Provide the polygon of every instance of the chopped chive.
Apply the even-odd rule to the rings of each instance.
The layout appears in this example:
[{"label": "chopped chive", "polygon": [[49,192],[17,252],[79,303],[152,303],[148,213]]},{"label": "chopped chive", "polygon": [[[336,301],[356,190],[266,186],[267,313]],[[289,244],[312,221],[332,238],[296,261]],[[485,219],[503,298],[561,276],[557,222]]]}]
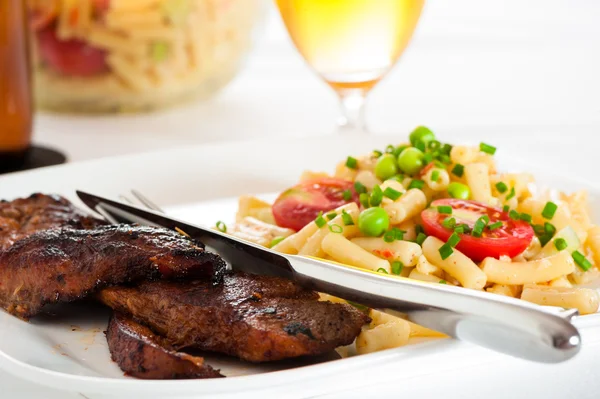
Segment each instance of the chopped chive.
[{"label": "chopped chive", "polygon": [[383,193],[381,189],[377,184],[376,186],[374,186],[370,197],[369,200],[371,206],[378,206],[381,204],[383,197]]},{"label": "chopped chive", "polygon": [[366,193],[361,193],[359,197],[359,200],[361,204],[365,209],[370,207],[369,202],[369,195]]},{"label": "chopped chive", "polygon": [[493,231],[494,230],[499,228],[503,226],[503,223],[501,221],[497,221],[499,222],[496,222],[487,226],[489,230]]},{"label": "chopped chive", "polygon": [[397,200],[402,194],[401,192],[394,189],[390,187],[387,187],[383,192],[383,196],[384,196],[392,200],[393,201]]},{"label": "chopped chive", "polygon": [[384,268],[380,268],[378,269],[377,270],[378,273],[388,274],[388,273]]},{"label": "chopped chive", "polygon": [[520,220],[530,223],[532,222],[532,216],[526,213],[521,213],[519,217],[520,217]]},{"label": "chopped chive", "polygon": [[279,236],[280,237],[276,237],[270,242],[269,247],[270,248],[274,247],[276,245],[285,239],[285,237]]},{"label": "chopped chive", "polygon": [[404,266],[402,262],[398,261],[393,261],[391,264],[391,268],[392,274],[399,275],[400,275]]},{"label": "chopped chive", "polygon": [[446,243],[441,246],[438,251],[442,259],[443,260],[447,259],[454,251],[452,247]]},{"label": "chopped chive", "polygon": [[442,214],[452,214],[452,207],[450,206],[438,206],[437,209],[438,212]]},{"label": "chopped chive", "polygon": [[567,248],[568,246],[567,242],[566,241],[564,238],[556,238],[558,239],[554,240],[554,245],[557,250],[561,251]]},{"label": "chopped chive", "polygon": [[589,270],[592,266],[591,262],[581,253],[578,251],[573,251],[572,256],[576,264],[584,271],[585,271]]},{"label": "chopped chive", "polygon": [[354,222],[350,214],[349,214],[344,210],[342,210],[342,220],[344,225],[347,226],[354,225]]},{"label": "chopped chive", "polygon": [[390,145],[387,146],[385,152],[388,153],[393,153],[395,149],[395,146],[394,146],[390,144]]},{"label": "chopped chive", "polygon": [[329,225],[329,230],[333,233],[342,233],[343,231],[343,227],[337,224],[331,224],[333,225]]},{"label": "chopped chive", "polygon": [[418,245],[422,245],[423,243],[427,237],[423,232],[419,233],[418,234],[415,241]]},{"label": "chopped chive", "polygon": [[439,170],[434,170],[431,175],[431,180],[438,183],[440,174]]},{"label": "chopped chive", "polygon": [[383,238],[385,242],[390,243],[394,241],[395,239],[395,233],[393,230],[389,230],[384,234]]},{"label": "chopped chive", "polygon": [[454,232],[459,234],[463,234],[467,232],[467,229],[465,227],[466,225],[464,224],[462,224],[455,227],[454,228]]},{"label": "chopped chive", "polygon": [[503,208],[503,212],[508,212],[510,208],[509,205],[504,205]]},{"label": "chopped chive", "polygon": [[366,193],[367,192],[367,188],[363,184],[358,181],[357,180],[354,184],[355,191],[360,194],[362,193]]},{"label": "chopped chive", "polygon": [[482,142],[481,144],[480,142],[480,151],[492,155],[494,155],[496,151],[496,147],[492,146]]},{"label": "chopped chive", "polygon": [[373,150],[373,155],[377,158],[381,157],[384,154],[381,151],[377,150]]},{"label": "chopped chive", "polygon": [[423,180],[413,179],[410,183],[408,187],[408,189],[416,188],[418,189],[422,189],[424,186],[424,182]]},{"label": "chopped chive", "polygon": [[442,280],[439,281],[439,284],[447,284],[447,281],[442,279]]},{"label": "chopped chive", "polygon": [[503,182],[499,182],[495,184],[495,186],[499,193],[504,193],[508,190],[508,186]]},{"label": "chopped chive", "polygon": [[337,213],[335,212],[331,212],[326,215],[327,219],[331,221],[332,220],[337,216]]},{"label": "chopped chive", "polygon": [[464,166],[461,164],[456,164],[451,171],[451,173],[458,177],[462,177],[464,173]]},{"label": "chopped chive", "polygon": [[442,223],[442,226],[448,229],[454,229],[454,228],[456,225],[456,219],[453,217],[448,217],[444,219]]},{"label": "chopped chive", "polygon": [[346,201],[351,201],[352,197],[352,192],[349,190],[344,190],[342,196],[343,194],[343,199]]},{"label": "chopped chive", "polygon": [[515,197],[516,191],[515,193],[515,188],[513,187],[511,187],[511,189],[509,193],[506,197],[505,200],[508,201],[514,197]]},{"label": "chopped chive", "polygon": [[222,221],[218,221],[216,224],[216,228],[220,231],[224,233],[228,232],[227,231],[227,225]]},{"label": "chopped chive", "polygon": [[520,213],[515,210],[510,210],[509,215],[510,218],[514,220],[519,220],[520,218]]},{"label": "chopped chive", "polygon": [[323,217],[323,213],[324,212],[320,211],[316,219],[315,218],[315,222],[319,228],[321,228],[328,222]]},{"label": "chopped chive", "polygon": [[547,202],[542,212],[542,216],[546,219],[551,220],[553,217],[558,207],[555,203],[551,202]]},{"label": "chopped chive", "polygon": [[346,165],[349,168],[353,169],[357,169],[358,165],[358,162],[356,158],[349,156],[348,155],[345,166]]},{"label": "chopped chive", "polygon": [[447,242],[448,245],[453,248],[459,243],[461,239],[458,235],[457,233],[453,233],[449,238]]},{"label": "chopped chive", "polygon": [[485,228],[489,222],[489,217],[486,216],[488,215],[485,215],[479,218],[478,218],[474,225],[471,235],[475,237],[481,237]]}]

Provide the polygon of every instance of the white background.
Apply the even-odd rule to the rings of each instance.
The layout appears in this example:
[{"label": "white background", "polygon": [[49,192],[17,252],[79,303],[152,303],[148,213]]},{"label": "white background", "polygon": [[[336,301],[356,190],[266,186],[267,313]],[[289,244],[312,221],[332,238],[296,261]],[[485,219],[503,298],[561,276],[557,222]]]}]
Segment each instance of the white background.
[{"label": "white background", "polygon": [[[393,71],[371,94],[367,112],[370,127],[374,134],[396,132],[404,134],[417,124],[425,124],[439,132],[456,127],[494,127],[496,132],[526,127],[536,131],[564,129],[564,141],[559,144],[575,157],[579,146],[598,146],[600,123],[600,2],[593,0],[430,0],[426,6],[412,44]],[[36,118],[35,141],[64,149],[72,161],[220,140],[246,139],[253,137],[314,135],[325,134],[333,130],[338,111],[335,95],[312,74],[291,46],[276,14],[271,12],[260,42],[241,75],[211,102],[188,105],[153,114],[104,117],[85,117],[42,114]],[[62,398],[80,398],[82,396],[35,388],[1,373],[0,384],[9,388],[9,398],[41,397],[49,399]],[[443,388],[460,377],[469,385],[469,376],[451,374],[431,376],[431,386],[424,390],[414,385],[415,397],[427,397],[434,394],[461,398],[461,392],[448,392]],[[498,391],[491,385],[485,395],[489,397],[535,397],[540,391],[528,386],[526,372],[519,381],[502,381],[500,367],[496,384],[520,387],[515,391]],[[372,397],[375,387],[355,392],[345,392],[335,397]],[[580,398],[597,396],[592,392],[579,391],[576,396]],[[393,381],[386,392],[393,397]],[[554,397],[563,397],[568,390],[562,390]],[[472,398],[482,396],[471,392]]]}]

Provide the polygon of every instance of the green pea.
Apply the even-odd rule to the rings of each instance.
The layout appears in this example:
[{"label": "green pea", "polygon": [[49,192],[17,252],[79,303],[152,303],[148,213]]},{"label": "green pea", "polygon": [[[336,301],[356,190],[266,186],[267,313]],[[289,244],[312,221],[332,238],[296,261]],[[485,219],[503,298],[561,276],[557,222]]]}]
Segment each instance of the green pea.
[{"label": "green pea", "polygon": [[360,230],[364,235],[378,237],[385,233],[389,227],[389,217],[386,211],[380,207],[374,207],[363,210],[358,217],[358,226]]},{"label": "green pea", "polygon": [[386,154],[378,159],[377,163],[376,163],[374,171],[376,176],[381,180],[385,180],[397,174],[397,165],[396,160],[394,156],[390,154]]},{"label": "green pea", "polygon": [[424,126],[419,126],[414,129],[409,136],[410,141],[413,146],[415,146],[417,142],[421,141],[425,144],[433,140],[435,140],[435,136],[433,132],[428,128]]},{"label": "green pea", "polygon": [[470,198],[470,190],[468,186],[464,184],[455,182],[451,182],[453,183],[450,183],[447,189],[449,194],[452,198],[467,200]]},{"label": "green pea", "polygon": [[416,148],[407,148],[398,156],[397,161],[398,166],[402,172],[407,173],[405,174],[413,175],[420,171],[424,165],[424,153]]}]

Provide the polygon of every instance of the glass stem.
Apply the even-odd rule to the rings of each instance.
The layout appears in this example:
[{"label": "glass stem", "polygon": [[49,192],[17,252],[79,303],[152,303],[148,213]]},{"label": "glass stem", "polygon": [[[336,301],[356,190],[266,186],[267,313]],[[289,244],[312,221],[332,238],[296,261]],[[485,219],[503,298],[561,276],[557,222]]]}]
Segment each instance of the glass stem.
[{"label": "glass stem", "polygon": [[365,122],[365,107],[367,91],[360,89],[346,89],[348,90],[339,91],[338,94],[340,99],[341,111],[342,113],[338,123],[338,131],[350,133],[367,133],[367,130]]}]

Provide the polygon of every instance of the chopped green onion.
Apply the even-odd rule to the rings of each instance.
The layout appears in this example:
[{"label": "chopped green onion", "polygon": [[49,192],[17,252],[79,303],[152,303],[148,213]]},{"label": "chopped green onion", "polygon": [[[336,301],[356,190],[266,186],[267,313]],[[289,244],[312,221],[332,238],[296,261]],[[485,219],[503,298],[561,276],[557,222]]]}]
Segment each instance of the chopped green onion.
[{"label": "chopped green onion", "polygon": [[227,231],[227,227],[225,223],[221,221],[218,221],[216,224],[216,228],[220,231],[224,233],[228,232]]},{"label": "chopped green onion", "polygon": [[442,259],[443,260],[447,259],[454,251],[452,247],[446,243],[441,246],[438,251]]},{"label": "chopped green onion", "polygon": [[328,222],[323,217],[323,213],[321,210],[315,220],[315,222],[319,228],[322,228]]},{"label": "chopped green onion", "polygon": [[365,193],[367,192],[367,188],[361,183],[358,181],[357,180],[354,184],[355,191],[360,194]]},{"label": "chopped green onion", "polygon": [[426,145],[424,141],[419,140],[414,143],[414,147],[418,149],[423,152],[427,151],[426,150]]},{"label": "chopped green onion", "polygon": [[532,216],[526,213],[521,213],[520,216],[520,220],[530,223],[532,222]]},{"label": "chopped green onion", "polygon": [[361,204],[365,209],[370,207],[369,202],[369,195],[366,193],[361,193],[359,197],[359,200]]},{"label": "chopped green onion", "polygon": [[378,269],[377,270],[378,273],[388,274],[388,273],[384,268],[380,268]]},{"label": "chopped green onion", "polygon": [[402,262],[398,261],[393,261],[391,264],[391,268],[392,274],[399,275],[400,275],[404,266]]},{"label": "chopped green onion", "polygon": [[556,227],[553,224],[546,222],[544,224],[544,229],[547,234],[552,234],[553,236],[556,231]]},{"label": "chopped green onion", "polygon": [[384,234],[383,238],[385,242],[390,243],[394,241],[395,239],[395,233],[393,230],[389,230]]},{"label": "chopped green onion", "polygon": [[383,193],[381,189],[377,184],[375,187],[374,185],[369,201],[371,206],[378,206],[381,204],[383,197]]},{"label": "chopped green onion", "polygon": [[345,226],[355,225],[354,224],[354,222],[350,214],[349,214],[344,210],[342,210],[342,220]]},{"label": "chopped green onion", "polygon": [[492,155],[494,155],[496,151],[496,147],[492,146],[482,142],[481,144],[480,142],[480,151]]},{"label": "chopped green onion", "polygon": [[469,228],[468,225],[464,224],[461,224],[454,227],[454,232],[460,234],[468,233],[469,232]]},{"label": "chopped green onion", "polygon": [[397,174],[387,179],[388,180],[393,180],[402,183],[402,182],[405,178],[405,176],[401,174]]},{"label": "chopped green onion", "polygon": [[475,223],[471,234],[475,237],[481,237],[485,228],[489,222],[489,217],[486,216],[488,215],[484,215],[477,219]]},{"label": "chopped green onion", "polygon": [[399,229],[395,227],[391,230],[395,232],[395,239],[398,240],[403,240],[404,238],[404,234],[407,232]]},{"label": "chopped green onion", "polygon": [[331,224],[333,225],[329,225],[329,230],[333,233],[338,233],[338,234],[343,232],[343,227],[337,224]]},{"label": "chopped green onion", "polygon": [[445,154],[441,154],[438,159],[443,163],[446,164],[446,165],[451,163],[451,160],[449,156]]},{"label": "chopped green onion", "polygon": [[441,148],[440,151],[442,154],[449,155],[452,149],[452,145],[448,144],[444,144]]},{"label": "chopped green onion", "polygon": [[536,225],[532,225],[534,231],[537,236],[539,236],[545,234],[546,232],[543,225],[535,224]]},{"label": "chopped green onion", "polygon": [[342,196],[343,194],[343,199],[346,201],[351,201],[352,197],[352,192],[349,190],[344,190]]},{"label": "chopped green onion", "polygon": [[508,201],[514,197],[515,197],[516,191],[515,193],[515,188],[513,187],[511,187],[511,189],[509,193],[506,197],[505,200]]},{"label": "chopped green onion", "polygon": [[561,251],[567,248],[568,246],[568,245],[565,239],[560,237],[554,241],[554,245],[557,250]]},{"label": "chopped green onion", "polygon": [[436,150],[440,148],[441,147],[441,143],[439,141],[435,140],[430,140],[428,144],[428,148],[432,150]]},{"label": "chopped green onion", "polygon": [[462,177],[464,173],[464,166],[461,164],[456,164],[451,171],[451,173],[458,177]]},{"label": "chopped green onion", "polygon": [[423,162],[426,164],[428,164],[432,162],[433,160],[433,155],[430,153],[425,153],[423,157]]},{"label": "chopped green onion", "polygon": [[510,218],[514,220],[519,220],[520,218],[520,213],[515,210],[510,210],[509,215]]},{"label": "chopped green onion", "polygon": [[331,212],[326,215],[327,219],[331,221],[332,220],[337,216],[337,214],[334,210],[334,212]]},{"label": "chopped green onion", "polygon": [[452,207],[450,206],[438,206],[437,209],[438,212],[442,214],[452,214]]},{"label": "chopped green onion", "polygon": [[387,187],[383,192],[383,196],[384,196],[392,200],[393,201],[397,200],[402,194],[402,193],[390,187]]},{"label": "chopped green onion", "polygon": [[555,203],[551,202],[547,202],[542,212],[542,216],[546,219],[551,220],[553,217],[558,207]]},{"label": "chopped green onion", "polygon": [[496,222],[487,226],[489,230],[493,231],[494,230],[499,228],[503,226],[503,222],[501,221],[497,221],[499,222]]},{"label": "chopped green onion", "polygon": [[495,186],[499,193],[504,193],[508,190],[508,186],[503,182],[497,182]]},{"label": "chopped green onion", "polygon": [[456,225],[456,219],[453,217],[448,217],[447,219],[446,217],[442,223],[442,226],[448,229],[454,229],[454,228]]},{"label": "chopped green onion", "polygon": [[275,238],[270,242],[269,247],[271,248],[273,247],[285,239],[285,237],[280,236]]},{"label": "chopped green onion", "polygon": [[345,166],[346,165],[349,168],[353,169],[357,169],[358,165],[358,162],[356,158],[349,156],[348,155]]},{"label": "chopped green onion", "polygon": [[447,284],[447,281],[442,279],[442,280],[439,281],[439,284]]},{"label": "chopped green onion", "polygon": [[384,154],[381,151],[377,150],[373,150],[373,155],[377,158],[381,157]]},{"label": "chopped green onion", "polygon": [[393,153],[395,149],[395,146],[394,146],[390,144],[390,145],[387,146],[385,152],[388,153]]},{"label": "chopped green onion", "polygon": [[424,233],[420,232],[417,236],[415,241],[418,245],[422,245],[425,240],[427,237]]},{"label": "chopped green onion", "polygon": [[431,180],[438,183],[440,174],[439,170],[434,170],[431,175]]},{"label": "chopped green onion", "polygon": [[578,251],[573,251],[572,256],[576,264],[584,271],[585,271],[589,270],[592,266],[591,262],[581,253]]},{"label": "chopped green onion", "polygon": [[504,205],[503,208],[503,212],[508,212],[510,208],[509,205]]},{"label": "chopped green onion", "polygon": [[447,242],[448,245],[453,248],[459,243],[461,239],[458,235],[457,233],[453,233],[449,238]]},{"label": "chopped green onion", "polygon": [[417,188],[417,189],[421,189],[423,188],[425,183],[424,182],[423,180],[413,179],[410,183],[408,187],[408,189]]}]

